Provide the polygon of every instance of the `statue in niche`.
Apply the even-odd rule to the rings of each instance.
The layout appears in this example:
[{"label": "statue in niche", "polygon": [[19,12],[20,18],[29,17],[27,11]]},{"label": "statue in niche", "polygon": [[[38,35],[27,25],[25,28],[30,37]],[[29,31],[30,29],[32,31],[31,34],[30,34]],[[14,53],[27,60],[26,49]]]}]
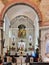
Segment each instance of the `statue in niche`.
[{"label": "statue in niche", "polygon": [[18,41],[18,51],[25,51],[25,44],[26,44],[22,39],[19,43]]},{"label": "statue in niche", "polygon": [[26,36],[26,32],[25,28],[27,28],[22,24],[18,26],[19,30],[18,31],[18,37],[21,38],[25,38]]}]

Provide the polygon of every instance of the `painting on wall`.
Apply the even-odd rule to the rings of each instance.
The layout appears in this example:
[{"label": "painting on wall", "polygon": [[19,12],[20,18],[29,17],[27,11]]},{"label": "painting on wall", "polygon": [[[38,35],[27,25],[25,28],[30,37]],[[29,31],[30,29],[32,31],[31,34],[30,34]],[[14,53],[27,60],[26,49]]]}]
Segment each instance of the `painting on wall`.
[{"label": "painting on wall", "polygon": [[25,26],[23,25],[19,25],[18,29],[19,27],[18,33],[18,37],[21,38],[25,38],[26,37],[26,33]]}]

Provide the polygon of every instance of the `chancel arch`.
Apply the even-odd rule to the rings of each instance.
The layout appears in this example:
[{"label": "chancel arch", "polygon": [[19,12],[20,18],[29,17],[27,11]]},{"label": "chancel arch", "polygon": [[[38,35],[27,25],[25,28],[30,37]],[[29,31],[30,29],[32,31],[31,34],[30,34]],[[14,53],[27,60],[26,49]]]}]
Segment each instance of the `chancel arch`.
[{"label": "chancel arch", "polygon": [[[25,46],[25,49],[24,52],[26,52],[26,51],[28,52],[31,51],[30,48],[32,48],[34,46],[34,49],[38,48],[38,39],[39,39],[39,17],[36,11],[34,10],[34,8],[31,7],[32,7],[27,5],[27,4],[24,5],[24,4],[18,4],[18,5],[15,5],[11,7],[7,10],[7,12],[5,13],[5,15],[4,15],[4,26],[3,27],[4,29],[3,30],[4,31],[4,37],[3,38],[5,39],[4,47],[7,48],[8,50],[11,48],[11,49],[14,49],[15,51],[14,53],[16,52],[18,52],[18,45],[19,45],[18,43],[20,42],[20,43],[22,43],[23,45],[20,45],[20,46],[22,46],[21,48],[24,46]],[[20,36],[17,35],[19,34]],[[20,28],[22,28],[20,29]],[[14,43],[12,44],[12,43]],[[13,45],[13,44],[15,44]],[[22,42],[23,42],[23,43]],[[21,49],[20,49],[21,50]]]}]

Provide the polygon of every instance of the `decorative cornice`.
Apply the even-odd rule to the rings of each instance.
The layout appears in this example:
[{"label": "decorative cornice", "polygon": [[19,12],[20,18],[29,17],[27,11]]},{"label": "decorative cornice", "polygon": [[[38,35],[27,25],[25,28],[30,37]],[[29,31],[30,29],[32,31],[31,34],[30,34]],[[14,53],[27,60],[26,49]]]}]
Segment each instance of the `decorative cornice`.
[{"label": "decorative cornice", "polygon": [[43,23],[43,20],[40,24],[40,27],[45,26],[49,26],[49,21],[44,21]]},{"label": "decorative cornice", "polygon": [[49,26],[43,26],[39,28],[40,30],[49,29]]}]

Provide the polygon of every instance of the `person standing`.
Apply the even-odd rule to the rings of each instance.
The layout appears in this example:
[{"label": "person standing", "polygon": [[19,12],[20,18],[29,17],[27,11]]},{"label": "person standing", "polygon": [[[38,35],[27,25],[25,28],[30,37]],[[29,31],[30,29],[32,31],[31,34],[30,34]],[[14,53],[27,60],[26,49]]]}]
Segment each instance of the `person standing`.
[{"label": "person standing", "polygon": [[31,54],[33,58],[33,62],[35,62],[36,52],[35,54],[34,46],[32,49],[32,54]]},{"label": "person standing", "polygon": [[0,65],[2,65],[2,60],[0,55]]}]

